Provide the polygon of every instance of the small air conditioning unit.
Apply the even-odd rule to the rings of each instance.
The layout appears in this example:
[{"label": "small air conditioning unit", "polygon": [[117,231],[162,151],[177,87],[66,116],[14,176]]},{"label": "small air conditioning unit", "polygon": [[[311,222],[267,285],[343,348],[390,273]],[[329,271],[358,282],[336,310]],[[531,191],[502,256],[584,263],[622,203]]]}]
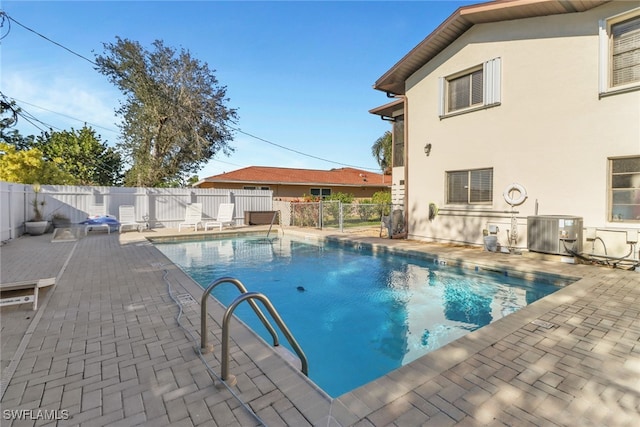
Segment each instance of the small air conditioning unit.
[{"label": "small air conditioning unit", "polygon": [[527,216],[527,233],[528,249],[532,251],[560,255],[571,255],[570,251],[579,253],[582,252],[583,236],[583,217],[560,215],[537,215],[537,216]]}]

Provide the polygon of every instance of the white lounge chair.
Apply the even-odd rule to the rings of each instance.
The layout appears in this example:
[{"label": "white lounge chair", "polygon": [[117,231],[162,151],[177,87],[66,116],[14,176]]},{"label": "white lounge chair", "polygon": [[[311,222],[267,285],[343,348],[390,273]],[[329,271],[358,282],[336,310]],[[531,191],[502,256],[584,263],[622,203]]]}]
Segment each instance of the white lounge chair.
[{"label": "white lounge chair", "polygon": [[[106,216],[106,209],[105,205],[91,205],[88,212],[88,218],[95,218],[99,217]],[[109,224],[105,223],[97,223],[95,224],[90,224],[86,225],[85,230],[85,236],[87,235],[88,231],[92,231],[93,229],[100,228],[105,228],[110,235],[111,228]]]},{"label": "white lounge chair", "polygon": [[119,228],[119,232],[122,233],[123,229],[127,227],[136,229],[140,233],[142,224],[136,222],[135,215],[135,207],[132,205],[120,205],[119,208],[119,217],[118,219],[120,223]]},{"label": "white lounge chair", "polygon": [[182,227],[194,227],[194,231],[197,231],[200,225],[202,225],[202,203],[191,203],[186,206],[185,221],[179,224],[179,230],[180,232]]},{"label": "white lounge chair", "polygon": [[209,221],[205,223],[205,231],[208,231],[209,227],[213,228],[217,226],[221,232],[224,225],[235,225],[235,222],[233,218],[234,204],[232,203],[224,203],[220,204],[217,217],[214,221]]},{"label": "white lounge chair", "polygon": [[43,279],[0,284],[0,291],[4,292],[8,291],[23,290],[32,290],[32,294],[27,295],[4,297],[0,299],[0,306],[5,306],[18,304],[31,303],[33,304],[33,310],[37,310],[38,298],[38,293],[40,288],[51,286],[55,284],[55,278],[47,278]]}]

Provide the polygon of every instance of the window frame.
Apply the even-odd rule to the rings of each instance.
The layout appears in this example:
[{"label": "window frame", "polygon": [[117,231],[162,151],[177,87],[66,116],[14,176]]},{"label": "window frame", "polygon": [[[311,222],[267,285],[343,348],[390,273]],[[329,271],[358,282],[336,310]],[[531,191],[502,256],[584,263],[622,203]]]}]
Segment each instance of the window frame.
[{"label": "window frame", "polygon": [[[441,119],[501,105],[501,58],[497,57],[483,63],[473,66],[461,71],[439,78],[439,116]],[[470,84],[469,85],[470,105],[452,110],[451,109],[451,98],[452,82],[457,81],[469,75]],[[482,101],[477,103],[473,103],[473,74],[479,71],[482,71]]]},{"label": "window frame", "polygon": [[[608,183],[607,187],[608,193],[608,207],[607,218],[609,222],[624,223],[640,223],[640,155],[633,156],[613,157],[608,158]],[[613,162],[620,161],[627,161],[630,160],[635,160],[639,163],[637,170],[627,171],[617,171]],[[635,203],[616,203],[616,192],[620,193],[627,192],[635,193],[634,199]],[[616,179],[628,176],[632,185],[625,187],[614,187]],[[620,209],[631,209],[635,214],[635,218],[623,218]],[[617,210],[616,206],[621,206]],[[633,178],[635,175],[635,181]]]},{"label": "window frame", "polygon": [[600,97],[638,90],[640,89],[640,78],[631,82],[613,86],[613,27],[624,22],[631,20],[640,19],[640,7],[626,12],[599,21],[599,93]]},{"label": "window frame", "polygon": [[[315,197],[319,197],[323,199],[324,199],[331,196],[332,192],[332,188],[318,187],[313,187],[311,188],[310,189],[310,195]],[[315,190],[319,194],[313,194]],[[324,193],[328,192],[328,194]]]},{"label": "window frame", "polygon": [[[445,189],[446,205],[462,205],[466,206],[487,205],[492,205],[494,192],[493,189],[494,184],[493,179],[493,167],[488,167],[486,168],[465,169],[457,170],[445,171]],[[472,185],[473,180],[471,175],[475,172],[481,172],[486,171],[490,172],[490,182],[486,188],[480,188],[476,191],[483,192],[488,192],[489,197],[481,200],[473,201],[473,193],[474,189]],[[461,197],[452,198],[451,180],[454,176],[454,174],[460,176],[466,173],[466,185],[463,187],[467,190],[463,201]]]}]

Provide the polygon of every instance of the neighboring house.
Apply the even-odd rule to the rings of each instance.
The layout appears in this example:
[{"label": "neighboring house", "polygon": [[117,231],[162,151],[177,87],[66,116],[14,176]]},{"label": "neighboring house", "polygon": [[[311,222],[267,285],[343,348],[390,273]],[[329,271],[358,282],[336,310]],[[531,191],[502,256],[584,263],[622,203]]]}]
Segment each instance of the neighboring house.
[{"label": "neighboring house", "polygon": [[353,168],[343,168],[327,170],[300,169],[273,167],[251,166],[242,169],[205,178],[193,186],[203,188],[246,189],[271,190],[275,199],[288,200],[309,196],[326,197],[339,192],[353,195],[356,199],[371,198],[374,193],[381,191],[389,191],[391,177]]},{"label": "neighboring house", "polygon": [[[591,242],[604,235],[608,244],[626,252],[628,243],[638,239],[640,224],[640,1],[594,1],[516,0],[489,2],[460,8],[375,82],[374,87],[397,100],[369,111],[393,122],[392,195],[404,202],[407,238],[420,240],[482,244],[484,230],[499,228],[498,241],[504,246],[527,248],[527,217],[537,215],[577,216],[583,218],[584,236]],[[526,191],[527,199],[512,208],[502,193],[516,182]],[[506,195],[516,199],[523,194],[515,190]],[[631,245],[632,255],[637,260],[637,250]],[[434,207],[440,209],[433,219]]]}]

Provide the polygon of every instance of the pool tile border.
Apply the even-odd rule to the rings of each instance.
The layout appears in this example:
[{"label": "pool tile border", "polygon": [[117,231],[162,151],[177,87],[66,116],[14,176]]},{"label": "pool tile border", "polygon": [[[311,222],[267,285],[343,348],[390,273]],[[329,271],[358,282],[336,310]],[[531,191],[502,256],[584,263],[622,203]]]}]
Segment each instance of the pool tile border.
[{"label": "pool tile border", "polygon": [[[475,261],[467,261],[450,256],[444,256],[429,252],[409,248],[405,248],[377,243],[354,241],[347,238],[336,236],[329,236],[325,240],[329,242],[359,250],[365,248],[376,254],[400,255],[429,261],[436,265],[460,269],[461,270],[472,270],[479,273],[489,273],[521,279],[529,281],[537,281],[548,284],[559,286],[565,286],[579,280],[580,276],[575,276],[541,272],[532,270],[528,271],[522,271],[518,269],[498,264],[485,264]],[[521,255],[503,254],[501,253],[496,256],[523,256]]]}]

